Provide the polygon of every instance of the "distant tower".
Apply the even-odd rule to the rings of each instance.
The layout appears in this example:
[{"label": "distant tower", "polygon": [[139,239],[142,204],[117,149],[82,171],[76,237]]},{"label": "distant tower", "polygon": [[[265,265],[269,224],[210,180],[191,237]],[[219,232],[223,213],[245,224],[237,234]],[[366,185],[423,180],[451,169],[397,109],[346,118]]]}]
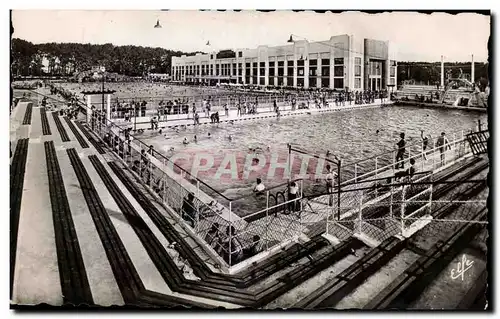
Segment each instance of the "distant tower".
[{"label": "distant tower", "polygon": [[441,86],[444,90],[444,57],[445,56],[441,55]]},{"label": "distant tower", "polygon": [[475,68],[474,57],[472,53],[472,58],[471,73],[471,82],[474,83],[475,83]]}]

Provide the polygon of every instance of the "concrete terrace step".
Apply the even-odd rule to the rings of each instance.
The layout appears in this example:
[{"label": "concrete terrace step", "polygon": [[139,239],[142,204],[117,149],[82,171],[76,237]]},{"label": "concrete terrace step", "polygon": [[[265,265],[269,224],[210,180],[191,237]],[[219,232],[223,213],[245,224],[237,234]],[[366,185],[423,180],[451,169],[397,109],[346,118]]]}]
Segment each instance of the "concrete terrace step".
[{"label": "concrete terrace step", "polygon": [[20,211],[21,206],[27,159],[29,143],[29,139],[22,139],[17,143],[12,160],[12,164],[10,168],[10,259],[10,295],[12,298],[12,292],[15,267],[19,225]]},{"label": "concrete terrace step", "polygon": [[61,286],[65,304],[73,304],[77,305],[81,304],[92,305],[94,304],[88,279],[82,256],[79,242],[76,232],[60,167],[53,141],[49,141],[44,143],[45,148],[50,195],[53,217],[54,230],[60,278],[62,286]]},{"label": "concrete terrace step", "polygon": [[28,153],[23,194],[23,199],[21,206],[17,244],[16,261],[14,275],[14,284],[12,302],[19,304],[33,304],[46,303],[52,305],[62,305],[63,301],[58,266],[53,223],[46,166],[44,145],[40,143],[30,143]]},{"label": "concrete terrace step", "polygon": [[88,277],[93,299],[95,304],[104,306],[119,305],[125,304],[117,284],[103,246],[95,226],[80,185],[78,179],[72,166],[66,150],[59,150],[57,153],[65,187],[73,219]]}]

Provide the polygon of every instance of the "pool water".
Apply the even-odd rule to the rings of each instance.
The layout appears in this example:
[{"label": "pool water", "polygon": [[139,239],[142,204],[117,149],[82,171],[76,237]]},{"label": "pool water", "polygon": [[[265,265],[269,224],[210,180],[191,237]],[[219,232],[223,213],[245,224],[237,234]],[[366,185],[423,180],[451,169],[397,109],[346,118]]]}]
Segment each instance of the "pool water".
[{"label": "pool water", "polygon": [[[164,129],[162,134],[147,132],[137,137],[168,156],[174,155],[175,163],[190,171],[225,196],[232,198],[251,194],[258,176],[268,188],[286,182],[287,176],[285,170],[288,153],[287,142],[313,154],[324,154],[328,151],[340,157],[345,164],[355,162],[395,148],[400,132],[405,132],[407,145],[420,143],[420,129],[435,140],[441,132],[446,132],[449,139],[453,139],[453,132],[477,128],[478,120],[487,126],[487,114],[457,110],[394,106],[388,107],[364,109],[272,119],[264,119],[241,122],[233,124],[217,124],[179,129]],[[312,175],[309,189],[304,188],[304,192],[310,191],[322,183],[314,173],[324,173],[324,164],[311,161],[306,171]],[[303,160],[295,160],[295,153],[292,168],[292,179],[301,172]],[[272,161],[281,164],[282,168],[270,169]],[[245,210],[256,211],[250,200]],[[259,163],[251,159],[255,157],[259,158]],[[185,137],[190,144],[183,144]],[[193,142],[195,134],[198,142]],[[418,146],[411,151],[418,150]]]}]

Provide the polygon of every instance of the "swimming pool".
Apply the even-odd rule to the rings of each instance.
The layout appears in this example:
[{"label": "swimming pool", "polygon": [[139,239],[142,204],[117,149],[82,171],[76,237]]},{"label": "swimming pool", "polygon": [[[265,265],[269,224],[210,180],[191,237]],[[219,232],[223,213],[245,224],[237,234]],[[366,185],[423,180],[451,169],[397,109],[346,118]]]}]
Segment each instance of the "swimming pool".
[{"label": "swimming pool", "polygon": [[[258,176],[268,188],[286,182],[288,176],[285,172],[287,166],[288,152],[287,143],[291,143],[313,154],[324,154],[328,151],[342,158],[344,164],[352,163],[394,148],[401,132],[405,132],[407,145],[419,143],[421,129],[435,140],[441,132],[446,132],[451,140],[453,133],[476,128],[478,120],[487,125],[487,115],[483,113],[469,112],[457,110],[410,107],[405,106],[364,109],[290,117],[278,119],[264,119],[241,122],[233,124],[217,124],[179,129],[165,129],[161,135],[147,131],[140,137],[145,143],[153,145],[155,149],[172,158],[176,163],[204,181],[225,196],[232,198],[251,194]],[[303,172],[310,173],[311,183],[304,187],[304,192],[312,191],[322,183],[314,173],[324,173],[324,164],[311,161],[304,172],[302,165],[303,160],[296,159],[294,154],[292,169],[292,178]],[[243,201],[239,215],[245,215],[254,212],[264,204],[256,204],[252,201]],[[420,150],[419,144],[411,148],[412,152]],[[182,143],[187,138],[188,144]]]}]

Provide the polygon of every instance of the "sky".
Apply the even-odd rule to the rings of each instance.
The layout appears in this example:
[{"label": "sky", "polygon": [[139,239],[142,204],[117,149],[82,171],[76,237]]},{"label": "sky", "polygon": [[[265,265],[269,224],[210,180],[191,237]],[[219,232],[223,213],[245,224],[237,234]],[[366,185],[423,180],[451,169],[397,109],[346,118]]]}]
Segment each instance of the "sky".
[{"label": "sky", "polygon": [[[376,14],[370,14],[358,12],[326,13],[281,11],[266,13],[251,11],[232,12],[202,11],[95,11],[17,10],[13,10],[12,15],[14,30],[13,37],[20,38],[34,43],[57,42],[69,42],[102,44],[151,46],[187,52],[216,50],[238,48],[255,48],[259,45],[284,45],[291,34],[296,35],[295,39],[305,39],[309,41],[324,41],[335,35],[350,34],[360,37],[389,41],[397,48],[399,61],[440,61],[442,54],[446,61],[470,61],[473,53],[475,62],[486,62],[488,58],[488,41],[490,34],[490,16],[468,13],[454,15],[443,13],[424,14],[411,12],[391,12]],[[153,28],[158,18],[163,28]],[[210,41],[211,47],[206,46],[206,41]]]}]

